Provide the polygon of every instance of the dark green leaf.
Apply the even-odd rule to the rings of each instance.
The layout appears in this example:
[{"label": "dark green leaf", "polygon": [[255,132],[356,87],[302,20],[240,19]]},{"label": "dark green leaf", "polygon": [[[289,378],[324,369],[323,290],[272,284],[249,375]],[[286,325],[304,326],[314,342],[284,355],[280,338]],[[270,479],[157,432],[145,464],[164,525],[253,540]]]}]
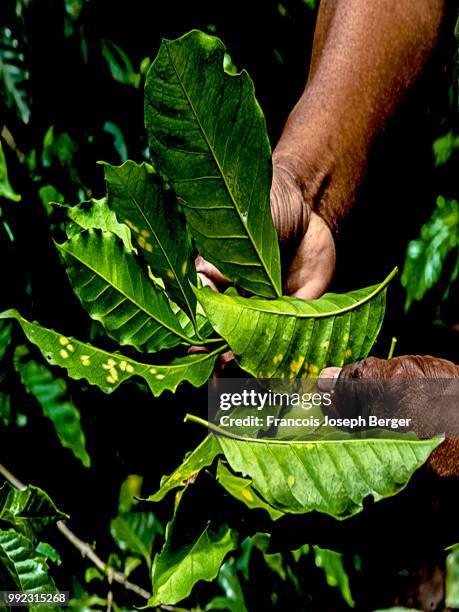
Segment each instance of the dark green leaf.
[{"label": "dark green leaf", "polygon": [[459,544],[455,544],[450,551],[446,561],[446,598],[445,603],[446,607],[454,609],[459,608]]},{"label": "dark green leaf", "polygon": [[110,208],[115,211],[118,219],[129,226],[154,275],[161,278],[170,297],[176,301],[193,321],[195,320],[196,300],[189,282],[196,284],[196,272],[191,258],[192,248],[182,216],[177,207],[175,196],[170,192],[166,192],[163,181],[154,172],[153,168],[145,163],[138,165],[130,160],[118,167],[104,164],[105,177]]},{"label": "dark green leaf", "polygon": [[225,596],[216,597],[206,606],[205,610],[228,610],[231,612],[248,612],[244,600],[243,592],[237,572],[236,564],[232,558],[221,566],[218,576],[218,583],[225,593]]},{"label": "dark green leaf", "polygon": [[150,281],[132,254],[124,249],[121,241],[114,234],[97,230],[89,230],[76,235],[58,247],[64,259],[71,284],[78,297],[93,319],[101,322],[108,334],[122,345],[130,345],[141,351],[152,352],[175,346],[181,342],[193,343],[186,336],[171,308],[164,292]]},{"label": "dark green leaf", "polygon": [[15,309],[0,313],[0,319],[16,319],[21,326],[28,340],[37,346],[49,363],[65,368],[69,376],[77,380],[84,379],[108,393],[112,392],[123,382],[135,376],[139,376],[145,380],[154,395],[159,395],[166,390],[175,391],[181,382],[187,381],[196,386],[200,386],[206,382],[212,373],[215,362],[222,349],[218,348],[211,353],[201,353],[176,358],[163,365],[141,363],[117,353],[111,353],[97,348],[88,343],[84,343],[71,337],[64,336],[56,332],[25,320]]},{"label": "dark green leaf", "polygon": [[217,293],[206,287],[197,291],[197,296],[214,329],[227,341],[239,365],[252,375],[260,378],[303,377],[317,377],[321,369],[327,366],[342,366],[367,356],[379,332],[384,316],[387,285],[395,273],[395,269],[382,284],[344,294],[326,294],[318,300],[309,301],[285,297],[269,301],[258,298],[247,298]]},{"label": "dark green leaf", "polygon": [[67,398],[67,387],[65,381],[60,378],[55,378],[51,371],[45,366],[33,360],[25,347],[17,347],[15,354],[15,366],[27,391],[33,395],[42,407],[44,415],[52,421],[61,444],[72,451],[75,456],[80,459],[84,466],[89,467],[91,462],[85,448],[86,440],[80,421],[80,413],[71,400]]},{"label": "dark green leaf", "polygon": [[218,39],[194,30],[176,41],[164,40],[157,57],[148,73],[145,89],[145,119],[151,153],[156,167],[170,179],[182,203],[190,231],[202,256],[218,267],[225,276],[247,290],[266,297],[281,296],[280,258],[276,233],[272,221],[269,198],[271,183],[271,152],[264,118],[255,97],[253,83],[246,72],[236,75],[227,74],[223,68],[225,48]]},{"label": "dark green leaf", "polygon": [[160,488],[157,492],[148,497],[146,501],[156,502],[160,501],[172,490],[178,487],[185,487],[188,481],[194,477],[204,468],[212,464],[213,460],[220,451],[220,447],[214,435],[208,435],[200,444],[196,449],[186,455],[181,465],[168,476],[163,477]]}]

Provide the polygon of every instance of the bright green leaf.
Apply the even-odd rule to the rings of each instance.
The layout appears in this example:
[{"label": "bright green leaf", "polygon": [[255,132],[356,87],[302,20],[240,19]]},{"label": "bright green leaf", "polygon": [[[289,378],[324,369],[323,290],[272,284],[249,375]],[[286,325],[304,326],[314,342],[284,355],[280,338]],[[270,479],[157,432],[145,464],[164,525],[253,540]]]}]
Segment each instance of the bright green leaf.
[{"label": "bright green leaf", "polygon": [[[8,177],[6,162],[1,142],[0,143],[0,196],[18,203],[21,199],[21,196],[16,193],[11,186]],[[0,64],[0,70],[1,68],[1,62]]]},{"label": "bright green leaf", "polygon": [[111,353],[43,327],[37,323],[32,323],[24,319],[16,310],[8,310],[0,314],[0,319],[16,319],[21,326],[28,340],[37,346],[50,364],[65,368],[69,376],[77,380],[84,379],[108,393],[112,392],[123,382],[135,376],[143,378],[155,396],[159,395],[166,390],[174,392],[182,381],[187,381],[196,386],[201,386],[207,381],[213,370],[215,362],[222,350],[221,346],[210,353],[202,353],[178,357],[163,365],[141,363],[117,353]]},{"label": "bright green leaf", "polygon": [[346,603],[352,608],[355,604],[350,590],[349,579],[343,565],[343,555],[334,551],[314,546],[315,556],[315,561],[317,566],[323,569],[328,585],[332,587],[337,587],[340,591]]},{"label": "bright green leaf", "polygon": [[237,75],[230,75],[223,70],[225,46],[216,38],[198,31],[193,31],[175,41],[163,40],[159,53],[148,73],[145,88],[145,119],[151,153],[156,167],[170,179],[183,206],[190,231],[202,256],[219,268],[224,275],[248,291],[267,297],[281,296],[281,279],[279,249],[270,209],[271,155],[264,117],[255,97],[253,83],[245,71]]},{"label": "bright green leaf", "polygon": [[173,489],[186,486],[187,482],[198,474],[202,469],[211,465],[216,456],[220,452],[220,448],[215,436],[209,435],[192,451],[186,455],[181,465],[170,474],[162,479],[160,489],[155,493],[148,497],[146,501],[156,502],[160,501]]},{"label": "bright green leaf", "polygon": [[215,330],[227,341],[239,365],[252,375],[260,378],[303,377],[317,377],[321,369],[327,366],[341,366],[366,357],[376,339],[383,321],[387,285],[395,273],[395,269],[382,284],[344,294],[326,294],[318,300],[308,301],[286,297],[268,301],[257,298],[247,298],[217,293],[206,287],[197,291],[198,299]]},{"label": "bright green leaf", "polygon": [[110,524],[110,532],[113,538],[121,550],[140,555],[144,558],[149,568],[151,561],[151,551],[155,537],[159,534],[163,534],[163,528],[152,512],[130,512],[119,516],[112,520]]},{"label": "bright green leaf", "polygon": [[446,599],[445,601],[446,607],[454,609],[459,608],[459,544],[455,544],[449,554],[446,561]]}]

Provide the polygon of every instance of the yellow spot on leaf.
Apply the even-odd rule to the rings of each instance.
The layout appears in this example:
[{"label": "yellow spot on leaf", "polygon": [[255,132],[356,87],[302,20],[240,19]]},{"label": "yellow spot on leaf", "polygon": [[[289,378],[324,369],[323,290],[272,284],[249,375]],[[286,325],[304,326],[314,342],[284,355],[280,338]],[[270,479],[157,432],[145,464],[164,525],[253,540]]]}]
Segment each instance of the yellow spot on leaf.
[{"label": "yellow spot on leaf", "polygon": [[118,376],[117,372],[115,368],[111,368],[110,370],[110,374],[112,378],[116,381],[118,380]]},{"label": "yellow spot on leaf", "polygon": [[242,493],[243,497],[245,497],[248,501],[253,502],[254,500],[253,495],[247,489],[243,489],[241,493]]},{"label": "yellow spot on leaf", "polygon": [[155,375],[157,372],[156,368],[150,368],[150,373],[153,375]]},{"label": "yellow spot on leaf", "polygon": [[119,364],[119,366],[120,370],[124,372],[125,371],[127,366],[127,362],[125,361],[121,361]]},{"label": "yellow spot on leaf", "polygon": [[69,343],[66,348],[67,348],[68,351],[73,352],[75,351],[75,349],[73,345]]},{"label": "yellow spot on leaf", "polygon": [[115,381],[112,376],[110,376],[110,375],[106,377],[106,380],[107,382],[112,384],[116,382]]},{"label": "yellow spot on leaf", "polygon": [[187,267],[187,263],[189,263],[185,261],[184,263],[183,261],[182,268],[182,274],[184,275],[186,273]]},{"label": "yellow spot on leaf", "polygon": [[145,238],[144,238],[140,236],[140,237],[137,238],[137,241],[140,247],[143,248],[144,248],[146,243]]},{"label": "yellow spot on leaf", "polygon": [[343,337],[343,341],[346,342],[348,342],[349,338],[349,334],[345,334]]},{"label": "yellow spot on leaf", "polygon": [[129,374],[130,373],[134,372],[134,369],[132,365],[131,364],[127,364],[126,366],[126,370]]},{"label": "yellow spot on leaf", "polygon": [[315,374],[319,372],[319,370],[318,366],[314,364],[310,364],[308,370],[311,374]]},{"label": "yellow spot on leaf", "polygon": [[146,230],[145,229],[141,231],[141,235],[146,238],[148,238],[150,235],[150,233]]},{"label": "yellow spot on leaf", "polygon": [[291,486],[295,483],[295,479],[294,476],[290,475],[287,480],[289,486]]},{"label": "yellow spot on leaf", "polygon": [[353,350],[350,349],[346,350],[345,355],[346,358],[348,358],[352,355],[352,351]]},{"label": "yellow spot on leaf", "polygon": [[175,277],[175,275],[173,271],[169,269],[168,271],[167,269],[167,275],[170,279],[174,279]]},{"label": "yellow spot on leaf", "polygon": [[66,346],[69,342],[69,341],[66,337],[62,336],[59,338],[59,342],[62,346]]},{"label": "yellow spot on leaf", "polygon": [[146,243],[145,246],[145,250],[146,248],[147,252],[150,252],[150,254],[153,250],[153,248],[151,244],[150,243]]},{"label": "yellow spot on leaf", "polygon": [[125,224],[133,230],[134,232],[139,233],[139,231],[138,227],[129,220],[127,219],[125,219]]},{"label": "yellow spot on leaf", "polygon": [[307,449],[311,449],[313,448],[313,444],[311,443],[307,443],[306,446]]},{"label": "yellow spot on leaf", "polygon": [[163,380],[165,377],[165,375],[161,374],[157,374],[156,377],[156,379],[161,380]]},{"label": "yellow spot on leaf", "polygon": [[278,354],[273,357],[273,362],[276,366],[276,364],[282,361],[283,357],[283,355],[282,354]]},{"label": "yellow spot on leaf", "polygon": [[80,358],[81,361],[83,366],[89,366],[90,364],[90,357],[87,355],[81,355]]},{"label": "yellow spot on leaf", "polygon": [[64,349],[61,349],[59,353],[60,353],[60,355],[63,359],[67,359],[69,357],[69,353]]}]

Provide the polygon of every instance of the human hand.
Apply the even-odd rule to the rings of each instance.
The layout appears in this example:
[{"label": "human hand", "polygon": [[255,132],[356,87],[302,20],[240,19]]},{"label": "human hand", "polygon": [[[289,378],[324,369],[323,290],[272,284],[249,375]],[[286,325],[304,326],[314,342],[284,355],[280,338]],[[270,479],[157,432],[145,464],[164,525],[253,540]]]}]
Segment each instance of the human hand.
[{"label": "human hand", "polygon": [[[286,165],[274,163],[271,193],[271,207],[273,220],[279,239],[283,272],[284,294],[309,300],[318,298],[324,293],[332,278],[335,266],[335,246],[333,236],[325,221],[311,209],[311,203],[307,201],[294,175]],[[224,288],[228,283],[217,268],[199,256],[196,260],[196,269],[205,285],[211,286],[215,291]]]},{"label": "human hand", "polygon": [[[380,417],[392,417],[396,416],[410,419],[410,430],[416,432],[420,438],[428,438],[445,432],[447,436],[445,440],[430,456],[428,465],[438,476],[459,476],[459,413],[457,409],[459,380],[459,367],[450,361],[430,356],[401,356],[388,360],[371,357],[341,368],[333,367],[326,368],[319,374],[319,386],[322,391],[335,390],[337,399],[333,404],[333,410],[340,416],[350,416],[342,413],[355,409],[356,404],[359,412],[365,411]],[[384,385],[373,384],[366,388],[343,388],[341,393],[338,383],[345,380],[378,381],[391,383]],[[349,401],[354,390],[356,402]],[[416,381],[412,385],[406,381]]]}]

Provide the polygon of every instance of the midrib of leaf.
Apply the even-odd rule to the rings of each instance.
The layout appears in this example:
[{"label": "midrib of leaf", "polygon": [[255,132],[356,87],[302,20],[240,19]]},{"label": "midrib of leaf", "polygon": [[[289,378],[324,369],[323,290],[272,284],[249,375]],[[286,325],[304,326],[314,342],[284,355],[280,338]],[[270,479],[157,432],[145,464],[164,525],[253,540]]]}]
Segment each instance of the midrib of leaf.
[{"label": "midrib of leaf", "polygon": [[[272,444],[284,446],[304,445],[328,445],[332,444],[335,445],[362,443],[384,443],[399,442],[413,444],[423,444],[427,440],[419,439],[374,438],[356,439],[338,439],[334,440],[328,439],[315,440],[311,439],[307,440],[286,440],[257,438],[253,438],[236,434],[222,429],[216,425],[192,414],[185,414],[184,422],[190,421],[203,426],[214,432],[220,436],[240,441],[260,444],[265,445],[272,445]],[[431,439],[443,440],[444,436],[435,436]]]},{"label": "midrib of leaf", "polygon": [[211,152],[229,196],[239,217],[240,221],[246,232],[260,262],[261,267],[263,268],[277,296],[281,298],[281,294],[278,290],[269,271],[266,266],[252,235],[248,227],[244,222],[236,200],[228,183],[220,163],[203,127],[197,113],[177,70],[174,62],[171,56],[167,42],[165,44],[168,55],[175,74],[182,90],[189,104],[201,132]]},{"label": "midrib of leaf", "polygon": [[[152,233],[171,270],[174,270],[174,267],[171,262],[166,251],[164,249],[162,243],[159,238],[155,230],[147,218],[142,209],[135,196],[126,185],[126,189],[139,212]],[[193,323],[193,326],[197,333],[197,329],[195,316],[192,308],[187,297],[186,293],[183,288],[181,281],[175,273],[175,278],[188,308],[188,313]]]},{"label": "midrib of leaf", "polygon": [[[287,312],[279,311],[275,309],[269,308],[270,300],[266,300],[267,307],[256,306],[250,303],[251,299],[245,299],[245,302],[242,306],[243,308],[269,314],[275,314],[280,316],[300,318],[323,318],[344,313],[354,309],[364,304],[369,301],[384,289],[392,279],[398,272],[397,266],[382,283],[376,286],[374,290],[368,295],[345,307],[341,308],[338,305],[338,310],[332,310],[325,312],[312,312],[308,313],[296,312]],[[241,303],[235,302],[239,305]]]},{"label": "midrib of leaf", "polygon": [[101,272],[94,269],[87,261],[83,261],[81,258],[76,256],[74,252],[65,251],[65,248],[64,251],[90,270],[97,276],[103,279],[107,284],[109,286],[113,288],[125,297],[124,298],[132,303],[141,311],[154,320],[160,325],[178,337],[182,338],[186,342],[191,345],[195,344],[195,341],[175,330],[161,320],[156,317],[139,304],[131,297],[127,295],[118,287],[112,284]]}]

